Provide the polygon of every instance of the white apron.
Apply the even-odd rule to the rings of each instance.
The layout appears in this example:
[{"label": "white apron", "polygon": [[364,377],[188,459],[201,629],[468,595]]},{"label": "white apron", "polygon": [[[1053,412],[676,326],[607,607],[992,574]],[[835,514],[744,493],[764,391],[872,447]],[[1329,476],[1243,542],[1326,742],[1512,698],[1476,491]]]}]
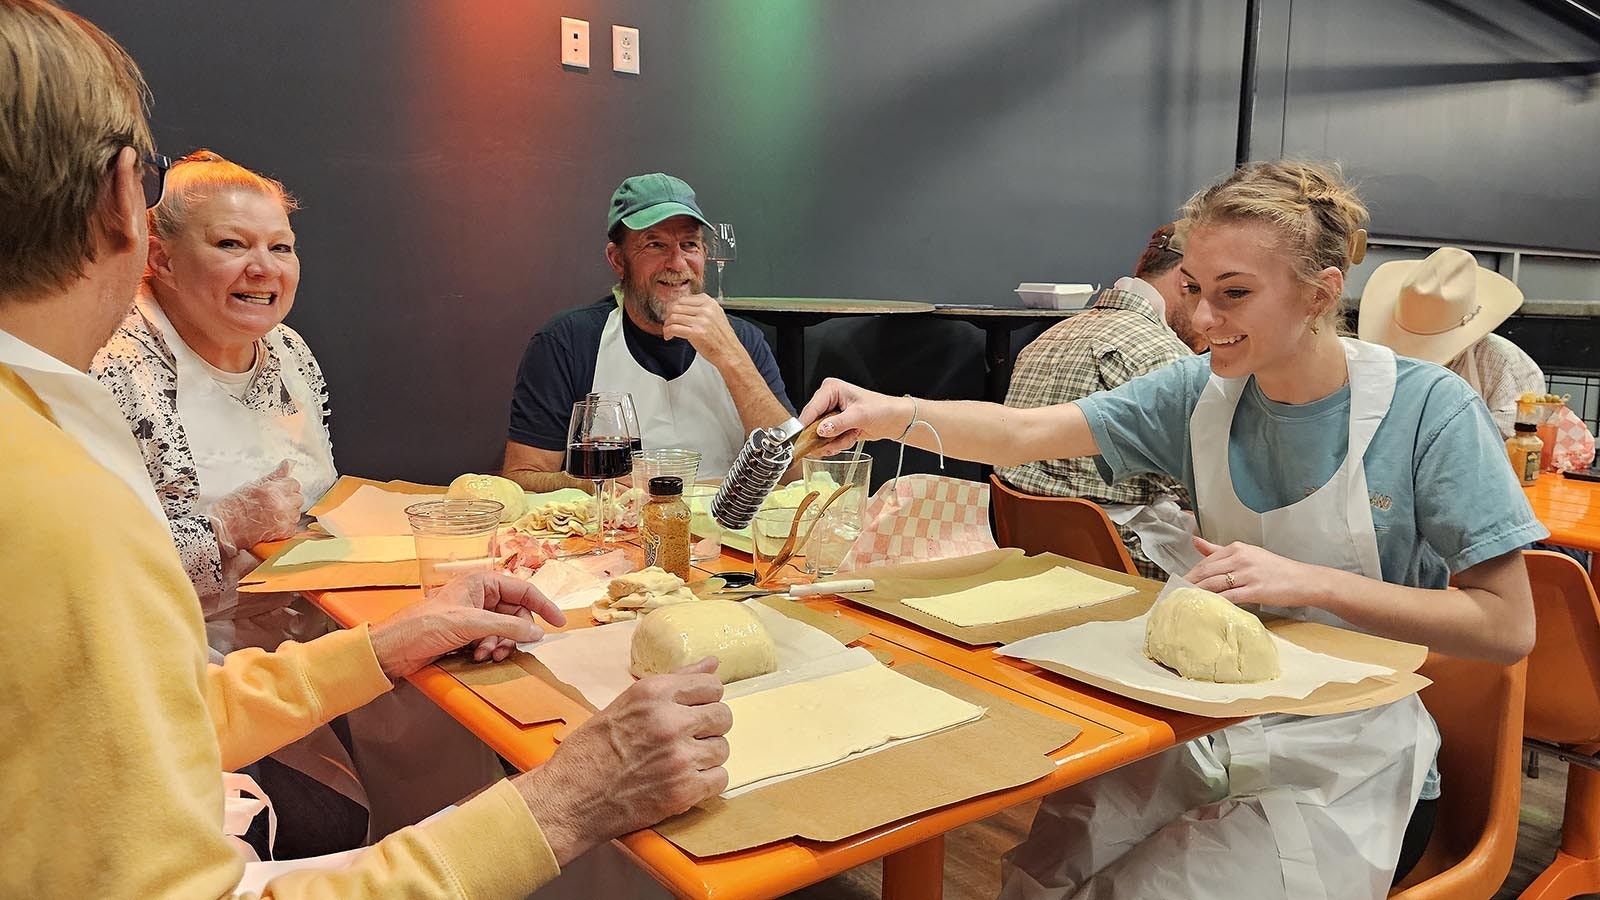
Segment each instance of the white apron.
[{"label": "white apron", "polygon": [[[1319,717],[1272,715],[1253,719],[1046,797],[1027,840],[1008,855],[1002,898],[1235,898],[1239,900],[1380,900],[1387,894],[1404,832],[1439,744],[1437,731],[1418,697],[1414,695],[1372,710]],[[1390,407],[1395,385],[1394,354],[1382,347],[1345,339],[1351,394],[1349,443],[1344,463],[1323,487],[1288,507],[1255,514],[1235,495],[1227,450],[1233,416],[1247,379],[1211,378],[1190,419],[1198,519],[1205,538],[1215,543],[1248,542],[1295,560],[1381,578],[1377,539],[1370,512],[1363,458],[1374,432]],[[1350,627],[1322,610],[1270,609],[1276,613]]]},{"label": "white apron", "polygon": [[[349,754],[330,729],[323,727],[272,755],[275,759],[306,774],[369,809],[372,839],[414,822],[504,775],[493,752],[407,683],[347,715],[353,746]],[[230,491],[273,470],[283,458],[292,461],[308,507],[337,480],[329,440],[320,420],[320,400],[297,370],[279,333],[269,333],[266,339],[279,357],[284,385],[300,409],[291,417],[251,411],[215,382],[196,353],[183,342],[155,302],[141,294],[139,310],[160,331],[174,354],[178,376],[178,411],[199,472],[201,509],[206,509]],[[224,652],[243,645],[274,648],[285,639],[310,640],[327,629],[325,617],[294,594],[237,594],[237,578],[260,561],[241,549],[238,563],[224,565],[234,577],[225,583],[221,607],[232,610],[223,622],[208,622],[208,637],[232,646],[217,647]],[[232,635],[220,635],[231,624]]]},{"label": "white apron", "polygon": [[[292,475],[301,485],[307,507],[337,480],[331,447],[320,417],[320,400],[299,372],[279,332],[270,332],[264,340],[279,359],[282,382],[299,409],[293,416],[281,416],[247,408],[212,378],[204,362],[182,339],[153,298],[141,290],[135,301],[140,313],[163,338],[174,357],[177,380],[177,413],[187,438],[199,479],[198,511],[208,511],[221,497],[270,472],[285,458],[293,462]],[[281,593],[238,594],[237,580],[261,562],[242,547],[236,556],[223,559],[223,589],[216,595],[201,597],[210,642],[224,653],[250,645],[272,650],[284,639],[307,640],[326,629],[326,622],[303,605],[292,607],[296,595]]]},{"label": "white apron", "polygon": [[643,447],[651,449],[678,448],[700,451],[700,477],[720,477],[725,475],[747,437],[728,387],[715,366],[698,354],[683,375],[669,381],[642,368],[626,346],[622,318],[626,314],[620,305],[609,313],[598,346],[592,391],[630,392],[638,415]]},{"label": "white apron", "polygon": [[[280,335],[270,332],[266,339],[279,359],[284,384],[300,409],[295,415],[285,417],[248,409],[214,380],[198,355],[185,343],[153,298],[141,290],[134,301],[140,313],[161,336],[174,357],[177,380],[177,411],[197,469],[199,485],[198,511],[209,510],[222,496],[273,470],[283,458],[294,461],[293,473],[310,503],[337,480],[330,446],[320,420],[320,401],[296,369]],[[285,639],[308,640],[326,631],[325,621],[302,603],[294,610],[297,595],[284,593],[239,595],[238,579],[260,562],[243,547],[235,556],[223,558],[224,578],[220,594],[200,597],[207,620],[207,641],[222,654],[253,645],[272,651]],[[330,729],[322,727],[273,754],[275,758],[365,807],[369,802],[348,753]]]}]

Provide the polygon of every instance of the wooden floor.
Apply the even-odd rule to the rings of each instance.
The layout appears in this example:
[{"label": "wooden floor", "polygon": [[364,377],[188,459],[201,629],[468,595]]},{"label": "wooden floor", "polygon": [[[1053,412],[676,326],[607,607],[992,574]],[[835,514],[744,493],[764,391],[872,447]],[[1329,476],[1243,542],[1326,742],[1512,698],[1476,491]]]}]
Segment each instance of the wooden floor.
[{"label": "wooden floor", "polygon": [[[955,831],[947,836],[944,900],[992,900],[999,888],[999,857],[1025,836],[1036,804],[1030,804]],[[1495,900],[1513,900],[1553,858],[1559,839],[1561,810],[1564,799],[1566,764],[1549,758],[1542,759],[1539,779],[1523,779],[1524,794],[1516,857],[1510,874]],[[881,882],[880,865],[871,863],[788,896],[794,900],[878,900]],[[1600,900],[1600,894],[1582,895],[1589,900]]]}]

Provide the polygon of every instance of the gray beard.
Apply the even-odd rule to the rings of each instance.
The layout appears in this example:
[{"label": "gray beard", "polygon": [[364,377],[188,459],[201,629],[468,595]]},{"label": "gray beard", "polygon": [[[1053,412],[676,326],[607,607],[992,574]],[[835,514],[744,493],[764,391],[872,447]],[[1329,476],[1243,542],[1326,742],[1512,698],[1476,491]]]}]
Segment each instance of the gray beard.
[{"label": "gray beard", "polygon": [[665,304],[651,292],[647,291],[637,293],[624,288],[624,296],[626,301],[631,303],[643,318],[653,326],[664,326],[665,312]]}]

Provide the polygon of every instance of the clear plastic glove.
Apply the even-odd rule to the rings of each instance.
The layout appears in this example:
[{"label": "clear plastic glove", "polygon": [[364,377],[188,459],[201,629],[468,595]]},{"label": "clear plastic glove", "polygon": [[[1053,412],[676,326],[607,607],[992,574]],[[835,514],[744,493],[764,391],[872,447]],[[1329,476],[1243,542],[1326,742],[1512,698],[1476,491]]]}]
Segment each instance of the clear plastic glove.
[{"label": "clear plastic glove", "polygon": [[274,540],[289,537],[296,531],[304,501],[299,482],[290,475],[292,463],[285,459],[271,472],[234,490],[216,501],[208,512],[219,546],[225,554],[231,554],[266,540]]},{"label": "clear plastic glove", "polygon": [[565,614],[540,591],[522,579],[491,573],[476,573],[454,579],[376,625],[369,631],[375,654],[386,675],[394,682],[422,668],[442,655],[471,644],[474,661],[503,661],[516,649],[516,644],[538,641],[544,633],[533,617],[559,626],[565,624]]}]

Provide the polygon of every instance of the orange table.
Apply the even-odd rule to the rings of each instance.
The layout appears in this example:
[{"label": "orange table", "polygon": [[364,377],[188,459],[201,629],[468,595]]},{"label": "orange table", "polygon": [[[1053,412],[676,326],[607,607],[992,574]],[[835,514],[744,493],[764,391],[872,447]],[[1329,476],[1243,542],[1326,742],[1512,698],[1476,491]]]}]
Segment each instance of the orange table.
[{"label": "orange table", "polygon": [[[1028,784],[936,809],[837,842],[823,843],[795,838],[715,858],[693,858],[648,828],[620,839],[628,855],[677,896],[687,898],[774,898],[875,859],[884,859],[884,900],[937,900],[942,893],[943,833],[1230,724],[1230,720],[1209,719],[1149,707],[1092,689],[1018,661],[993,657],[989,648],[967,649],[898,621],[881,618],[837,599],[819,598],[807,602],[816,609],[849,617],[873,630],[859,645],[889,654],[896,662],[920,662],[1032,711],[1077,725],[1083,734],[1053,755],[1061,762],[1052,774]],[[520,726],[447,674],[431,665],[409,678],[419,689],[520,769],[534,768],[556,751],[555,725]],[[342,625],[378,621],[418,599],[417,589],[364,589],[313,593],[311,597]],[[747,568],[749,563],[728,557],[708,565],[707,571]]]},{"label": "orange table", "polygon": [[1551,532],[1550,543],[1591,552],[1591,577],[1600,583],[1600,515],[1600,483],[1571,479],[1556,473],[1543,473],[1535,484],[1524,488],[1536,516]]}]

